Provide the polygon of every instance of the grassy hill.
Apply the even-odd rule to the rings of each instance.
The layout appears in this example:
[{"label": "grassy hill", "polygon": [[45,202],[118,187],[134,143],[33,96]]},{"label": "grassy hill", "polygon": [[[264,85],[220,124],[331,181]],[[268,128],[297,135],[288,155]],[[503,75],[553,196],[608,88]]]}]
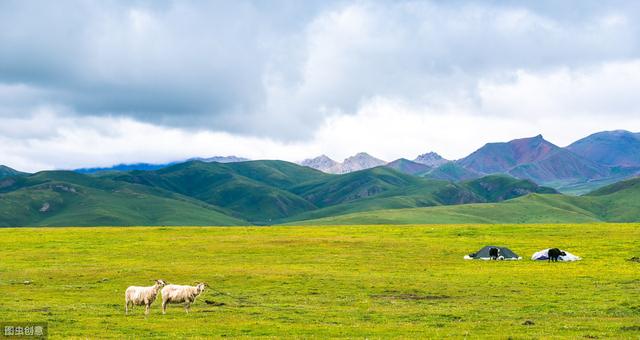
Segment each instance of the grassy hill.
[{"label": "grassy hill", "polygon": [[423,224],[446,223],[569,223],[602,221],[609,222],[631,222],[640,220],[640,177],[608,186],[598,190],[589,195],[579,197],[554,194],[532,194],[499,203],[474,204],[406,209],[382,210],[354,213],[336,216],[330,216],[313,220],[297,221],[292,224],[316,225],[363,224]]},{"label": "grassy hill", "polygon": [[[335,188],[353,193],[378,191],[377,195],[372,195],[330,205],[284,219],[277,222],[286,222],[327,217],[358,212],[371,211],[386,209],[395,209],[465,204],[483,202],[497,202],[531,193],[556,193],[553,189],[538,186],[531,181],[515,179],[504,175],[495,175],[456,184],[448,181],[414,177],[405,175],[383,168],[376,168],[354,173],[350,176],[358,178],[337,178],[333,181],[325,182],[325,186],[317,186],[312,183],[294,189],[309,192],[316,194],[323,189],[332,194],[336,193]],[[359,183],[357,187],[349,187],[350,183]],[[349,195],[343,195],[339,197],[349,197]],[[320,207],[322,202],[317,202]]]},{"label": "grassy hill", "polygon": [[131,225],[182,225],[186,220],[192,225],[245,225],[246,221],[227,215],[222,209],[173,193],[158,189],[100,178],[96,178],[68,171],[49,171],[35,174],[31,176],[17,178],[10,181],[6,179],[0,189],[0,226],[60,226]]},{"label": "grassy hill", "polygon": [[175,192],[217,206],[233,211],[235,215],[240,216],[253,223],[268,223],[272,220],[315,209],[314,205],[308,201],[284,189],[295,184],[299,180],[322,178],[329,176],[316,170],[281,161],[256,161],[224,164],[212,162],[191,161],[161,169],[157,171],[137,171],[111,176],[114,180],[140,184]]},{"label": "grassy hill", "polygon": [[0,179],[1,179],[6,177],[28,175],[26,173],[22,172],[16,170],[11,168],[4,165],[0,165]]},{"label": "grassy hill", "polygon": [[284,161],[253,161],[223,164],[191,161],[152,171],[133,171],[87,175],[69,171],[47,171],[29,175],[0,178],[0,226],[87,225],[221,225],[301,223],[307,224],[382,223],[520,223],[533,222],[640,221],[640,179],[613,184],[584,197],[570,197],[557,194],[554,189],[539,186],[532,182],[503,175],[492,175],[456,183],[406,174],[385,166],[339,175],[332,175]]},{"label": "grassy hill", "polygon": [[405,159],[406,158],[400,158],[385,165],[385,166],[396,170],[403,173],[414,175],[419,175],[427,173],[431,168],[430,166]]},{"label": "grassy hill", "polygon": [[440,224],[473,223],[570,223],[596,222],[601,220],[592,213],[564,200],[571,200],[571,197],[555,195],[543,195],[533,194],[526,197],[500,203],[481,203],[451,206],[438,206],[423,208],[400,209],[371,211],[328,217],[312,220],[295,221],[287,224],[296,225],[339,225],[362,224]]},{"label": "grassy hill", "polygon": [[417,184],[402,183],[406,185],[388,188],[384,191],[376,195],[361,198],[334,205],[329,205],[319,209],[292,216],[279,222],[311,219],[357,212],[385,209],[395,209],[432,206],[447,204],[458,204],[482,201],[481,199],[469,191],[455,184],[446,181],[434,180],[420,179]]},{"label": "grassy hill", "polygon": [[519,179],[504,175],[490,175],[481,178],[465,181],[460,184],[467,188],[481,197],[487,202],[498,202],[522,196],[531,193],[544,193],[549,194],[558,193],[555,189],[539,186],[535,183],[529,180],[523,179]]},{"label": "grassy hill", "polygon": [[482,175],[478,173],[471,170],[465,168],[460,165],[453,162],[448,162],[437,167],[431,170],[424,174],[425,177],[436,179],[440,179],[452,181],[456,181],[467,180],[482,177]]},{"label": "grassy hill", "polygon": [[306,199],[319,207],[324,207],[353,201],[378,195],[392,190],[417,186],[426,183],[422,178],[402,173],[392,169],[384,167],[378,167],[354,172],[338,176],[333,176],[329,178],[322,178],[315,180],[306,182],[291,189],[292,192]]}]

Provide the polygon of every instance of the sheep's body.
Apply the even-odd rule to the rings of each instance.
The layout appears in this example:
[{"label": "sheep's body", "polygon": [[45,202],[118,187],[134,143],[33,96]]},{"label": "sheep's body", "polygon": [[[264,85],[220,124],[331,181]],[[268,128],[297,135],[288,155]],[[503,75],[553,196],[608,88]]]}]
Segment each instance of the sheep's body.
[{"label": "sheep's body", "polygon": [[166,305],[172,303],[170,304],[175,304],[184,303],[184,308],[188,314],[190,306],[195,300],[204,290],[206,284],[201,283],[196,286],[180,285],[169,285],[165,286],[162,290],[162,304],[163,314],[167,313],[166,312]]},{"label": "sheep's body", "polygon": [[162,280],[157,280],[155,285],[146,287],[136,286],[131,286],[126,289],[125,294],[125,314],[128,314],[130,304],[131,308],[135,305],[145,305],[145,314],[148,314],[150,309],[151,304],[154,302],[161,288],[167,284]]}]

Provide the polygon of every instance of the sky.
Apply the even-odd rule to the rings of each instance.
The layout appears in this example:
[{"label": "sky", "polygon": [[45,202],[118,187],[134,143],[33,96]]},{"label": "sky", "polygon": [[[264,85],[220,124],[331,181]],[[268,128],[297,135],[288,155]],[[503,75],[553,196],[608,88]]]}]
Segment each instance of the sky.
[{"label": "sky", "polygon": [[5,0],[0,2],[0,163],[24,171],[88,167],[141,162],[160,163],[198,157],[234,155],[254,159],[280,159],[294,161],[325,154],[339,161],[362,150],[387,161],[403,157],[410,159],[432,150],[449,159],[460,159],[486,143],[540,135],[561,147],[597,131],[621,129],[640,132],[640,2],[624,1],[342,1],[55,1]]}]

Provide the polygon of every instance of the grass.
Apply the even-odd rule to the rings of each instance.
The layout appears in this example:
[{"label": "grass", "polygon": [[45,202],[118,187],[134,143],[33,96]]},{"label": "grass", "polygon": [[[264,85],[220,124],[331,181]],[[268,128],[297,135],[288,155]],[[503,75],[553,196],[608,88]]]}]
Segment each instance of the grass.
[{"label": "grass", "polygon": [[[640,263],[625,260],[640,255],[640,224],[578,224],[574,225],[465,225],[290,227],[185,227],[0,229],[0,321],[48,321],[51,338],[244,337],[368,337],[439,338],[447,337],[580,338],[585,337],[640,338],[640,281],[638,274]],[[212,286],[197,301],[188,315],[178,306],[173,306],[162,316],[158,301],[152,306],[151,315],[146,319],[140,306],[129,317],[123,314],[124,291],[128,285],[149,285],[155,277],[186,285],[202,279]],[[488,244],[506,245],[525,258],[522,262],[463,261],[462,256]],[[527,260],[533,252],[556,245],[584,258],[581,262],[552,264]],[[523,325],[529,319],[534,325]]]}]

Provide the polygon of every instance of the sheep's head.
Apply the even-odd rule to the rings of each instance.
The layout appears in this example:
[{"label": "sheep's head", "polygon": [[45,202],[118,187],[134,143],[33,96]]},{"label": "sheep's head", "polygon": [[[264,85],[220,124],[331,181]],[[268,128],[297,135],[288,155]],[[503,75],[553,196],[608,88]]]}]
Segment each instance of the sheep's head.
[{"label": "sheep's head", "polygon": [[566,256],[566,252],[562,251],[560,253],[561,256]]},{"label": "sheep's head", "polygon": [[160,279],[156,279],[158,280],[155,280],[156,286],[159,286],[161,288],[167,285],[167,284],[164,280]]},{"label": "sheep's head", "polygon": [[204,291],[205,287],[208,287],[208,284],[203,282],[202,283],[198,283],[196,287],[199,295],[201,293]]}]

